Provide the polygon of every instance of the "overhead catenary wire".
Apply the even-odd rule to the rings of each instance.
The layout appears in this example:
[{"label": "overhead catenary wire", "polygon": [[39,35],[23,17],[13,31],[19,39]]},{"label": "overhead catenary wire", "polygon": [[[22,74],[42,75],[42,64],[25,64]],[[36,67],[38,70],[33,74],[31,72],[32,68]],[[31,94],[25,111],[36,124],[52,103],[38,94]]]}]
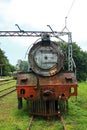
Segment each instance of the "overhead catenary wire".
[{"label": "overhead catenary wire", "polygon": [[70,13],[75,2],[75,0],[73,0],[71,5],[66,16],[67,17],[68,17]]},{"label": "overhead catenary wire", "polygon": [[71,5],[65,18],[65,25],[63,29],[62,28],[62,33],[65,29],[69,32],[68,28],[67,27],[67,19],[70,13],[75,2],[75,0],[73,0]]}]

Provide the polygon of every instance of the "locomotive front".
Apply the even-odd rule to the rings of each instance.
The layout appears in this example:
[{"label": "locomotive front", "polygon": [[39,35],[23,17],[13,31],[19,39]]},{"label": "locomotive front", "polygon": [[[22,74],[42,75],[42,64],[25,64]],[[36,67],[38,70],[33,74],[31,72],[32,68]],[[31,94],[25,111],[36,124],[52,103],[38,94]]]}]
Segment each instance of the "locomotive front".
[{"label": "locomotive front", "polygon": [[42,37],[42,39],[39,43],[38,41],[36,44],[35,43],[29,52],[29,56],[28,57],[30,66],[33,71],[37,74],[43,76],[50,76],[54,75],[60,71],[63,66],[63,60],[64,58],[63,53],[60,47],[61,46],[59,46],[54,42],[50,40],[50,36],[48,34],[44,34]]},{"label": "locomotive front", "polygon": [[22,98],[24,98],[27,100],[28,108],[29,112],[33,115],[49,116],[58,115],[63,112],[67,111],[68,107],[68,100],[70,96],[77,96],[77,83],[76,78],[74,74],[74,72],[64,72],[63,67],[64,55],[61,48],[57,43],[50,40],[50,36],[48,34],[44,33],[41,38],[41,40],[35,43],[31,48],[29,52],[28,57],[30,67],[30,71],[26,73],[18,73],[17,76],[17,88],[18,104],[18,108],[22,108]]}]

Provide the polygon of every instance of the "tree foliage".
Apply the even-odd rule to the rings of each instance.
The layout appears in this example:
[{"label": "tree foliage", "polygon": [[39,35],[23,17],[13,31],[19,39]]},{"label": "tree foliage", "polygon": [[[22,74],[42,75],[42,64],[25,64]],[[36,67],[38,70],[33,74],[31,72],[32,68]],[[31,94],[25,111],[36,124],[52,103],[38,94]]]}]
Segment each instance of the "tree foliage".
[{"label": "tree foliage", "polygon": [[80,81],[84,80],[82,81],[87,80],[87,52],[82,50],[76,43],[73,43],[73,58],[75,61],[77,68],[77,79]]},{"label": "tree foliage", "polygon": [[5,75],[5,76],[9,74],[11,72],[15,71],[16,69],[14,66],[9,63],[9,61],[5,55],[4,51],[0,49],[0,75]]},{"label": "tree foliage", "polygon": [[[73,57],[74,60],[76,65],[76,70],[77,74],[76,72],[77,78],[78,81],[83,81],[87,80],[87,52],[82,50],[76,43],[72,43]],[[64,66],[65,70],[69,69],[66,67],[68,66],[67,61],[68,57],[67,59],[68,55],[68,48],[67,44],[61,43],[60,42],[57,44],[61,45],[61,47],[64,53],[65,57],[64,62],[64,64],[65,68]]]},{"label": "tree foliage", "polygon": [[23,72],[27,72],[28,70],[28,62],[26,61],[18,60],[17,67],[19,71]]}]

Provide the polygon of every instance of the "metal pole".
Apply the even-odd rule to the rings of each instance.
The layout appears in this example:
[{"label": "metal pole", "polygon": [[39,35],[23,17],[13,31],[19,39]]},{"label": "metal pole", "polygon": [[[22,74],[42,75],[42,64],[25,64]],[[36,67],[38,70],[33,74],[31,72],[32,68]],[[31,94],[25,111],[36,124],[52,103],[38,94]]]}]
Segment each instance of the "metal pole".
[{"label": "metal pole", "polygon": [[70,31],[68,34],[68,71],[73,71],[73,67],[72,56],[72,37]]}]

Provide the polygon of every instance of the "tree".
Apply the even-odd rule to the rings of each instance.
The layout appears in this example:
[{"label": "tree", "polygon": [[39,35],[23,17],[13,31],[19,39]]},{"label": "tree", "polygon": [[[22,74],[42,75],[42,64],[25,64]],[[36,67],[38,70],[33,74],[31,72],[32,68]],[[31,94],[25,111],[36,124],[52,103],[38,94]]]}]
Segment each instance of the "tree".
[{"label": "tree", "polygon": [[[77,78],[78,81],[82,81],[83,79],[83,81],[87,80],[87,52],[82,50],[76,43],[72,43],[73,58],[75,62],[76,66],[76,70],[77,74],[76,72]],[[65,59],[64,60],[64,70],[65,70],[69,69],[67,68],[68,66],[67,62],[68,60],[67,61],[68,57],[68,48],[67,44],[59,42],[56,44],[60,45],[63,51]]]},{"label": "tree", "polygon": [[75,61],[77,68],[77,78],[79,81],[86,80],[87,78],[87,52],[82,50],[76,43],[73,43],[73,57]]},{"label": "tree", "polygon": [[28,70],[28,62],[26,61],[18,60],[17,67],[19,71],[23,72],[27,72]]},{"label": "tree", "polygon": [[5,55],[4,51],[0,49],[0,72],[1,70],[0,75],[5,75],[5,76],[9,74],[9,72],[12,72],[16,70],[16,67],[15,67],[9,63],[9,61]]}]

